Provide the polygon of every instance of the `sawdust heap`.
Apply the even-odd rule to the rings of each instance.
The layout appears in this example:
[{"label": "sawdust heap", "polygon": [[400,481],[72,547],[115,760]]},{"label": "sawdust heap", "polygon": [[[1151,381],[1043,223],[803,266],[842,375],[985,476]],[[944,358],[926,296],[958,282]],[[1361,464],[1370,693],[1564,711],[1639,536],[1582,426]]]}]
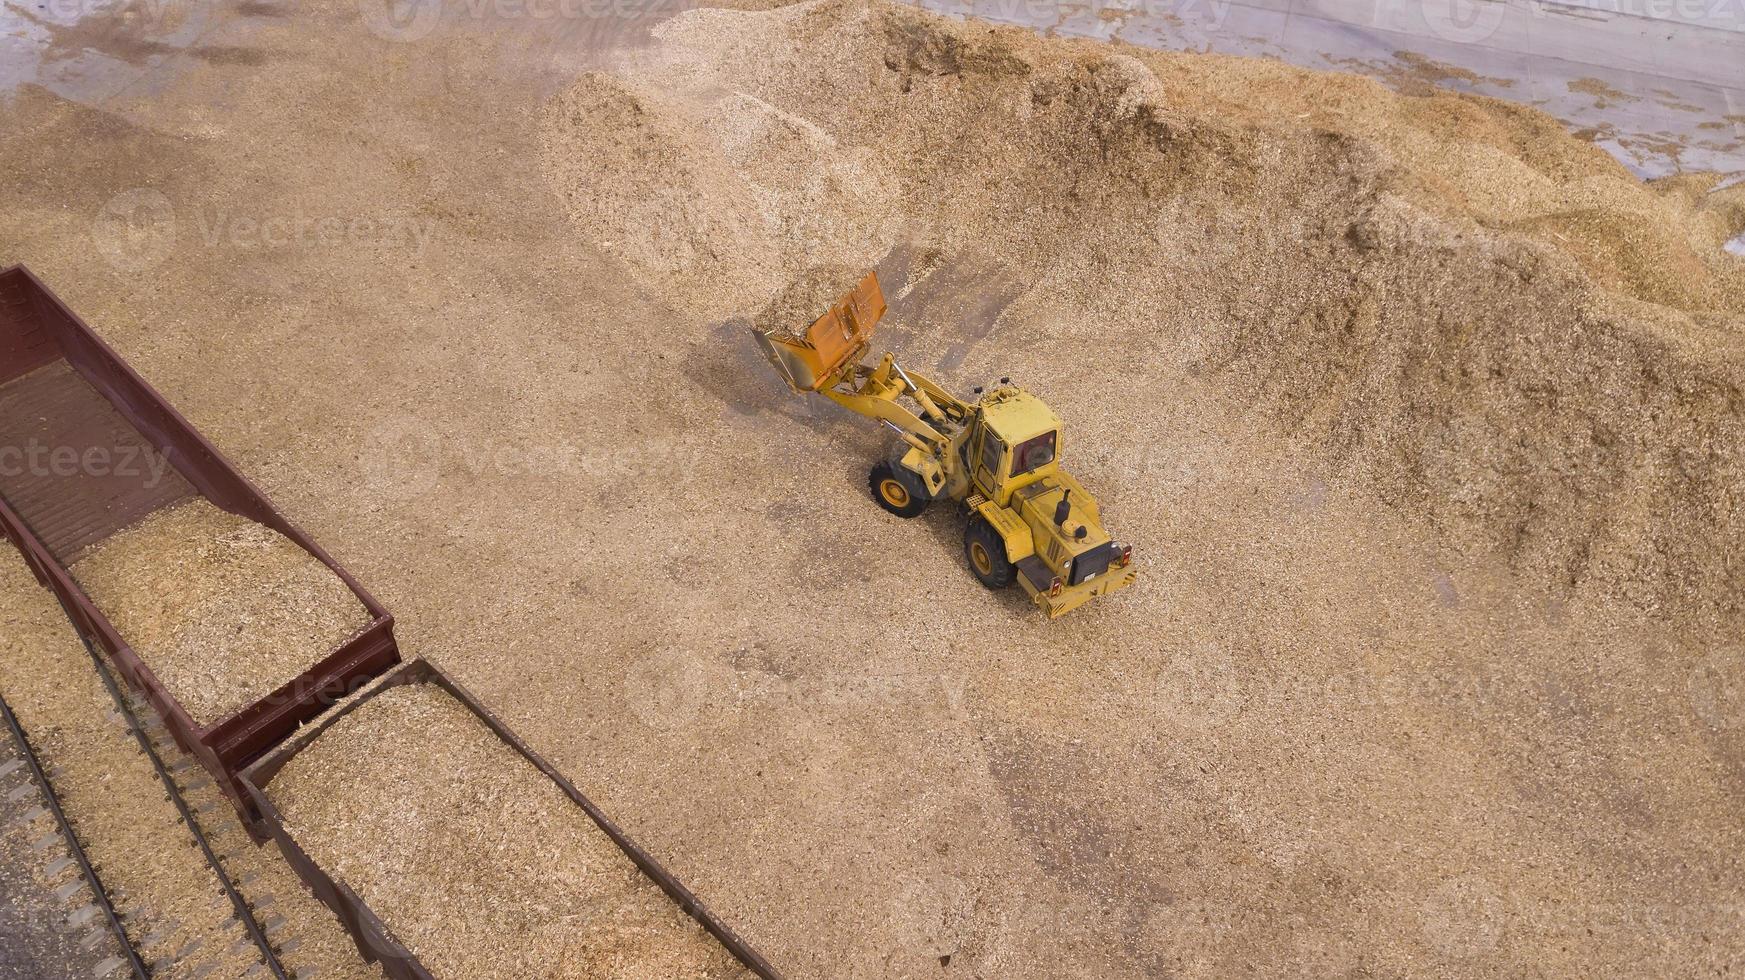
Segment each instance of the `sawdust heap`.
[{"label": "sawdust heap", "polygon": [[[712,297],[731,297],[723,312],[732,312],[739,299],[816,263],[861,264],[866,240],[878,238],[888,191],[883,173],[871,165],[871,149],[840,145],[826,129],[742,91],[726,95],[703,109],[630,87],[608,74],[589,73],[557,99],[550,110],[566,130],[591,131],[584,146],[553,147],[567,160],[559,185],[566,200],[599,234],[598,242],[669,292],[695,304],[710,305]],[[804,256],[795,254],[795,242],[807,243]]]},{"label": "sawdust heap", "polygon": [[1426,516],[1450,542],[1501,555],[1534,579],[1594,588],[1647,605],[1732,614],[1745,590],[1745,569],[1725,557],[1745,544],[1745,523],[1733,503],[1742,449],[1740,327],[1745,324],[1745,264],[1722,247],[1745,226],[1745,185],[1720,190],[1711,175],[1644,183],[1539,110],[1448,91],[1401,95],[1368,78],[1303,70],[1276,62],[1040,38],[1022,30],[958,22],[873,0],[817,0],[767,11],[696,10],[668,21],[619,73],[592,73],[548,106],[542,129],[546,171],[583,233],[611,245],[633,273],[706,321],[759,309],[821,261],[868,268],[898,248],[988,259],[1002,282],[1022,283],[1012,306],[1052,339],[1177,360],[1264,408],[1338,466],[1367,476],[1389,502]]},{"label": "sawdust heap", "polygon": [[692,980],[749,976],[725,949],[667,898],[555,784],[501,741],[460,703],[432,684],[391,687],[335,723],[283,768],[268,788],[290,831],[317,862],[353,889],[436,977],[582,977],[633,980],[680,977]]},{"label": "sawdust heap", "polygon": [[369,612],[331,569],[275,530],[219,509],[201,497],[157,513],[108,539],[71,566],[76,579],[171,693],[199,724],[213,724],[289,682],[369,625]]}]

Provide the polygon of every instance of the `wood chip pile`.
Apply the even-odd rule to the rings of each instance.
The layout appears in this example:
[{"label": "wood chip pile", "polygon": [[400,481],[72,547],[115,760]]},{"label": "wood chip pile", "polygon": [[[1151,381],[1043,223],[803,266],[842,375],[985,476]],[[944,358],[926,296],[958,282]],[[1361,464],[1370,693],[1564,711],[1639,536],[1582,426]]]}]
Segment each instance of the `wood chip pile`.
[{"label": "wood chip pile", "polygon": [[[870,269],[898,250],[945,256],[928,291],[949,301],[903,306],[896,278],[884,335],[918,363],[954,364],[979,338],[1029,322],[1034,335],[1006,338],[987,374],[1080,379],[1108,375],[1109,365],[1024,356],[1040,335],[1112,347],[1129,337],[1255,401],[1362,473],[1389,503],[1430,511],[1441,532],[1473,553],[1500,552],[1516,569],[1703,615],[1734,609],[1745,578],[1728,557],[1745,535],[1730,489],[1740,476],[1730,451],[1745,435],[1733,413],[1709,414],[1689,392],[1734,390],[1745,266],[1722,248],[1745,227],[1745,185],[1698,173],[1644,184],[1595,144],[1523,106],[1414,84],[1404,96],[1369,78],[1311,72],[1276,62],[1042,38],[1025,29],[951,20],[881,0],[826,0],[759,12],[700,8],[666,21],[622,69],[587,74],[548,104],[543,120],[544,170],[582,237],[607,243],[647,287],[704,322],[763,309],[785,324],[819,311],[808,293],[821,264]],[[966,305],[953,300],[985,290],[1004,300]],[[1667,464],[1669,448],[1703,464]],[[1417,58],[1414,76],[1442,70]],[[798,218],[829,215],[828,230]]]},{"label": "wood chip pile", "polygon": [[267,788],[289,830],[314,860],[354,890],[436,976],[462,978],[558,976],[635,980],[682,977],[688,980],[750,976],[712,937],[671,902],[558,787],[446,692],[430,684],[389,688],[338,721],[283,768]]},{"label": "wood chip pile", "polygon": [[201,724],[214,724],[292,680],[369,625],[370,614],[346,584],[323,563],[275,531],[198,499],[161,511],[108,539],[72,565],[72,572],[89,595],[183,707]]}]

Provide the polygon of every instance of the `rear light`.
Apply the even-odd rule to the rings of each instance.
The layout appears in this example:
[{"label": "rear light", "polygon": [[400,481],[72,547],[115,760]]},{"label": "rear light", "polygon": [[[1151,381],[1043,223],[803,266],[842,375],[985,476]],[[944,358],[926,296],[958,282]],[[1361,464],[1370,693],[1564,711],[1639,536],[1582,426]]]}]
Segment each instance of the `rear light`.
[{"label": "rear light", "polygon": [[1115,567],[1119,568],[1123,568],[1127,567],[1131,560],[1131,556],[1132,548],[1131,544],[1123,544],[1119,546],[1119,553],[1114,563]]},{"label": "rear light", "polygon": [[1063,584],[1062,580],[1059,576],[1055,576],[1052,580],[1049,595],[1052,597],[1058,597],[1061,593],[1063,588]]}]

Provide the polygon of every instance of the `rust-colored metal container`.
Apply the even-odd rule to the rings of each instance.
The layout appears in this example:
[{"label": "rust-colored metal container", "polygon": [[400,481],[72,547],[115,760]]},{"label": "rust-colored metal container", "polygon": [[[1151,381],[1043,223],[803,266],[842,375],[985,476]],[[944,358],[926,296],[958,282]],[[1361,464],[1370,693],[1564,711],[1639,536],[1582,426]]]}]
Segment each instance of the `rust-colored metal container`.
[{"label": "rust-colored metal container", "polygon": [[426,660],[414,659],[389,674],[379,686],[331,712],[249,767],[240,779],[270,837],[312,892],[335,912],[366,959],[380,963],[385,973],[395,980],[431,980],[432,976],[358,895],[342,881],[336,880],[311,858],[286,827],[270,795],[272,780],[286,765],[341,717],[361,708],[384,691],[400,685],[431,684],[441,687],[510,747],[556,783],[648,878],[687,914],[714,936],[739,962],[764,980],[779,980],[781,974],[702,904],[685,886],[626,835],[578,789],[524,743],[472,695]]},{"label": "rust-colored metal container", "polygon": [[[57,593],[79,631],[108,654],[121,676],[154,707],[180,746],[210,771],[252,828],[258,819],[235,777],[248,764],[351,691],[400,662],[391,615],[316,544],[293,525],[200,434],[26,268],[17,266],[0,272],[0,527],[43,585]],[[194,496],[276,530],[328,566],[357,596],[370,614],[370,624],[339,648],[273,693],[211,724],[200,724],[180,705],[81,588],[67,569],[83,551],[160,509]]]}]

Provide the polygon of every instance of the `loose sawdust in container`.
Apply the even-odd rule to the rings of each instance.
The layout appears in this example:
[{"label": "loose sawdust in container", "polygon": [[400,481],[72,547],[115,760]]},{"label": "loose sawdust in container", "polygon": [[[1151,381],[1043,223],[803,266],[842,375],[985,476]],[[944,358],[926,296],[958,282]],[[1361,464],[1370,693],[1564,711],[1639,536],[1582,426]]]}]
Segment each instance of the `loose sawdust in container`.
[{"label": "loose sawdust in container", "polygon": [[179,703],[201,724],[211,725],[267,695],[329,655],[369,624],[369,613],[349,587],[329,567],[272,529],[222,510],[201,497],[164,510],[112,536],[79,559],[70,567],[81,586]]},{"label": "loose sawdust in container", "polygon": [[289,831],[316,862],[356,891],[401,942],[438,977],[564,977],[698,980],[750,976],[730,954],[644,875],[558,786],[501,740],[459,702],[433,683],[389,687],[333,724],[285,766],[267,788]]},{"label": "loose sawdust in container", "polygon": [[826,265],[809,269],[778,294],[753,317],[753,326],[760,331],[775,331],[794,337],[803,336],[809,326],[835,302],[857,286],[866,273],[866,269],[842,265]]}]

